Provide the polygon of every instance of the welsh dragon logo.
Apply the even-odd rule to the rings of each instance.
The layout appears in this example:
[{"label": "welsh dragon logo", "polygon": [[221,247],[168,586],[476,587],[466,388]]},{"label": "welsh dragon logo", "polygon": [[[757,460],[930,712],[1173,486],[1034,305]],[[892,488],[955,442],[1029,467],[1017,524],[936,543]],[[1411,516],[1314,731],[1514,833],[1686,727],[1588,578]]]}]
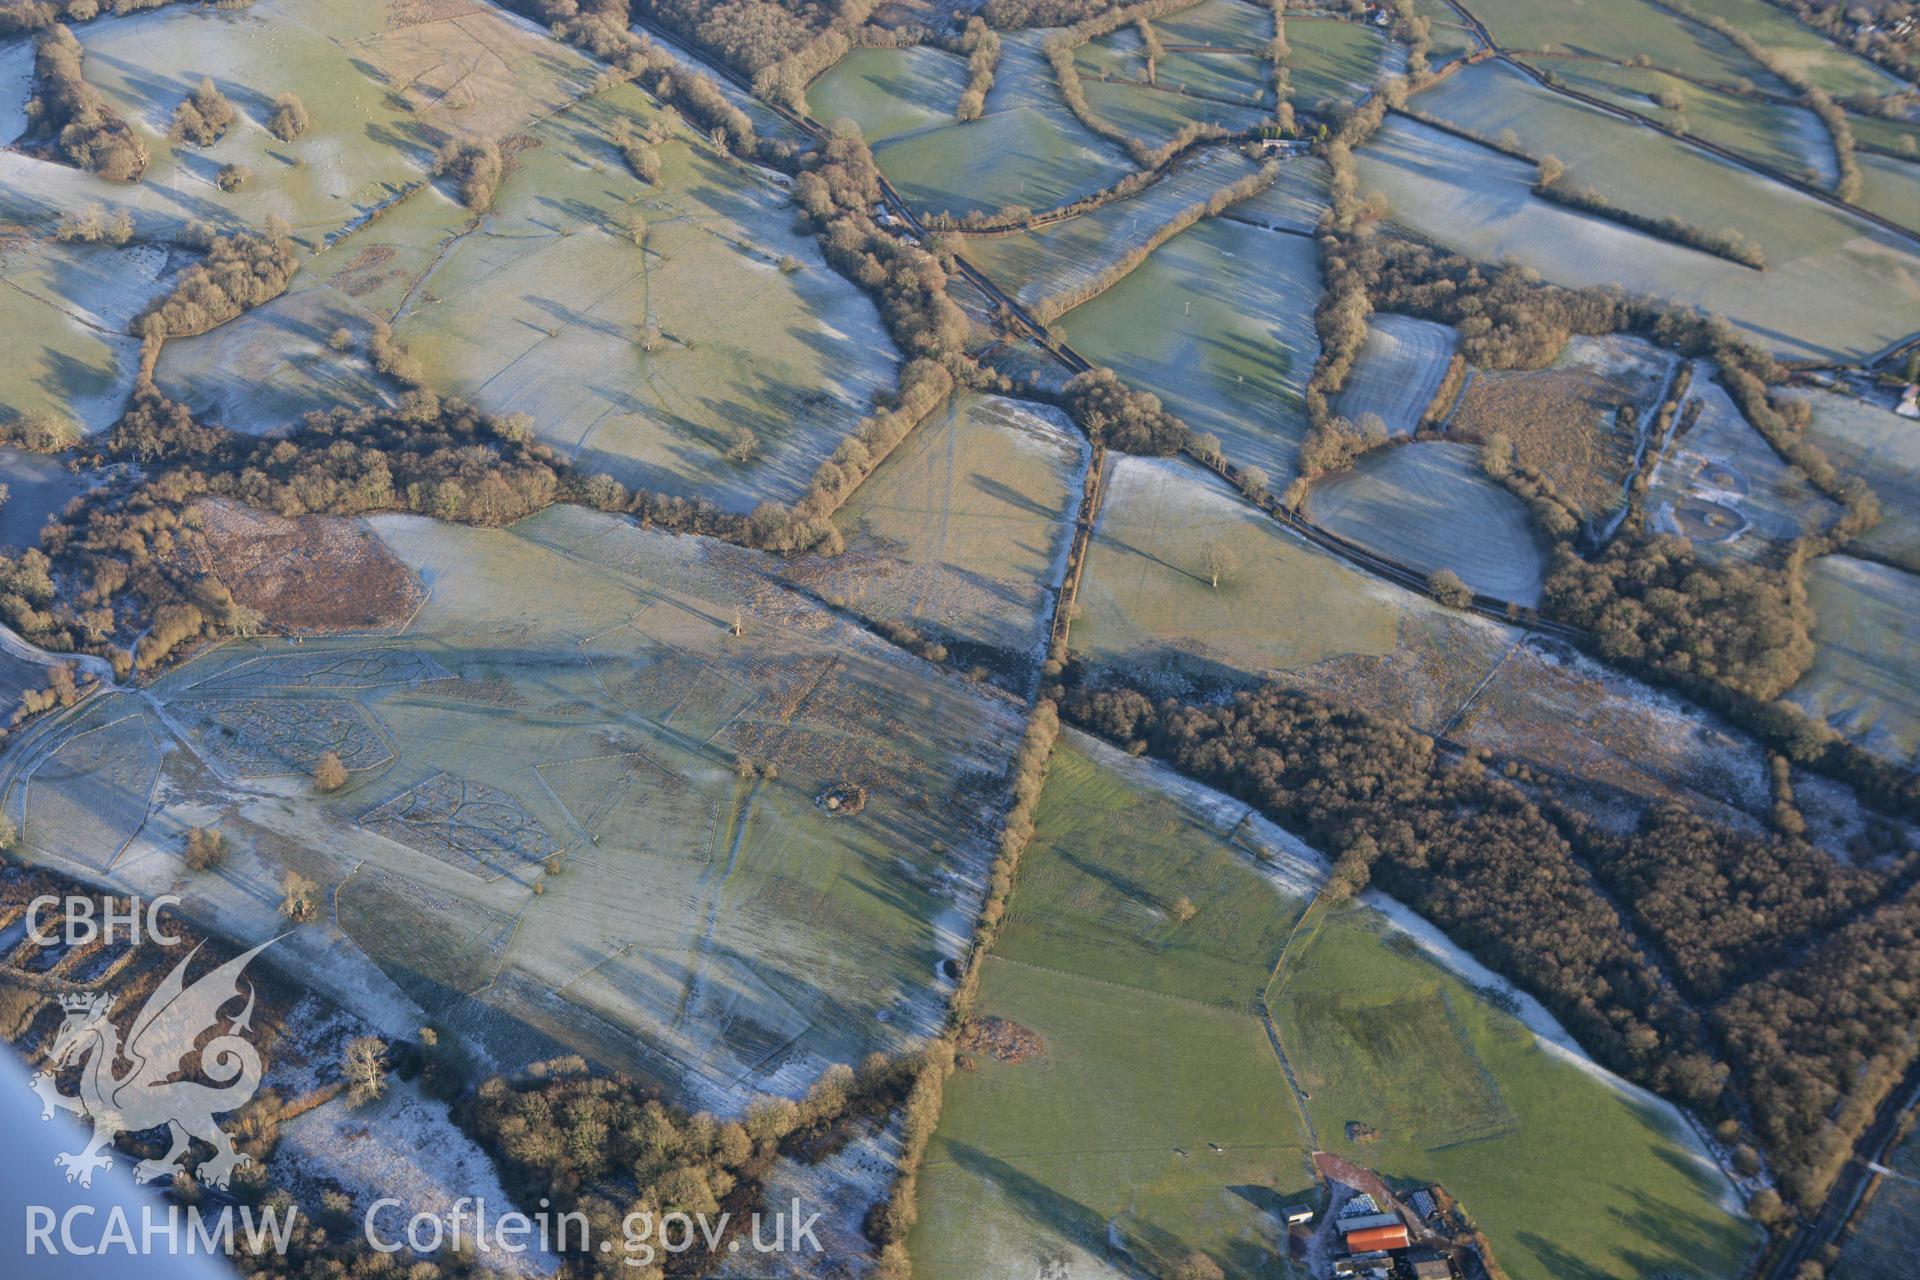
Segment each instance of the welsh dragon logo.
[{"label": "welsh dragon logo", "polygon": [[[190,1139],[199,1138],[215,1148],[216,1156],[201,1165],[196,1176],[202,1184],[227,1189],[234,1170],[249,1161],[212,1117],[240,1109],[258,1089],[263,1069],[257,1050],[240,1034],[249,1031],[255,996],[250,983],[242,993],[240,973],[272,940],[231,959],[187,987],[184,974],[199,946],[178,963],[140,1009],[123,1041],[109,1017],[116,999],[98,992],[60,997],[66,1015],[49,1053],[53,1068],[37,1073],[31,1085],[43,1102],[42,1120],[51,1120],[55,1107],[86,1118],[94,1127],[89,1141],[81,1152],[57,1154],[55,1163],[67,1169],[67,1180],[89,1188],[94,1171],[113,1167],[110,1144],[118,1134],[167,1126],[171,1147],[159,1160],[141,1160],[133,1171],[140,1182],[169,1178],[181,1170]],[[202,1036],[217,1026],[223,1006],[245,994],[246,1006],[223,1033],[199,1046]],[[78,1095],[59,1094],[53,1072],[77,1063],[81,1070]],[[196,1051],[201,1071],[215,1086],[179,1078],[183,1060]]]}]

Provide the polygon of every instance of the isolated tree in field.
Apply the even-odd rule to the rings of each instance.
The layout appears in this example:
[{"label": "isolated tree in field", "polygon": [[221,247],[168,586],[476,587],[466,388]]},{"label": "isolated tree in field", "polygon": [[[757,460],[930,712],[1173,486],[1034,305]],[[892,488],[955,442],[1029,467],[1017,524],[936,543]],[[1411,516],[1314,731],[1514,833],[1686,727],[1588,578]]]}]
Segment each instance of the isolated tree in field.
[{"label": "isolated tree in field", "polygon": [[291,142],[306,134],[311,126],[311,118],[306,108],[297,96],[290,92],[284,92],[276,97],[273,110],[268,119],[267,126],[270,132],[282,141]]},{"label": "isolated tree in field", "polygon": [[185,845],[184,860],[189,868],[196,871],[210,869],[224,860],[228,847],[225,835],[216,829],[195,827],[188,832]]},{"label": "isolated tree in field", "polygon": [[317,918],[320,914],[322,899],[320,888],[314,881],[295,871],[288,870],[282,882],[283,895],[280,910],[290,920],[297,923],[305,923]]},{"label": "isolated tree in field", "polygon": [[629,137],[619,142],[623,157],[634,176],[644,182],[651,184],[657,183],[661,173],[661,158],[656,148],[641,139]]},{"label": "isolated tree in field", "polygon": [[725,455],[730,461],[742,464],[750,462],[759,453],[761,445],[757,434],[748,427],[742,425],[734,427]]},{"label": "isolated tree in field", "polygon": [[315,766],[312,774],[315,787],[322,792],[330,792],[337,791],[347,783],[349,775],[337,752],[327,751],[320,759]]},{"label": "isolated tree in field", "polygon": [[628,219],[626,226],[626,234],[636,248],[644,248],[649,230],[649,225],[646,219],[642,214],[634,213]]},{"label": "isolated tree in field", "polygon": [[343,1059],[343,1073],[347,1083],[350,1105],[358,1106],[377,1100],[386,1092],[388,1064],[386,1044],[375,1036],[360,1036],[348,1042]]},{"label": "isolated tree in field", "polygon": [[230,163],[223,166],[216,175],[216,184],[222,192],[232,192],[246,185],[253,178],[253,171],[249,166],[239,163]]},{"label": "isolated tree in field", "polygon": [[1197,914],[1197,908],[1188,896],[1182,895],[1171,906],[1170,913],[1177,922],[1184,923],[1191,921]]},{"label": "isolated tree in field", "polygon": [[1218,541],[1209,541],[1204,547],[1204,571],[1212,588],[1217,590],[1222,580],[1230,576],[1239,567],[1230,547]]},{"label": "isolated tree in field", "polygon": [[168,136],[176,142],[185,141],[202,147],[218,141],[238,114],[231,103],[218,89],[210,77],[204,77],[200,83],[175,110]]},{"label": "isolated tree in field", "polygon": [[1442,568],[1433,572],[1428,578],[1428,589],[1433,598],[1447,607],[1464,609],[1472,604],[1473,592],[1452,570]]}]

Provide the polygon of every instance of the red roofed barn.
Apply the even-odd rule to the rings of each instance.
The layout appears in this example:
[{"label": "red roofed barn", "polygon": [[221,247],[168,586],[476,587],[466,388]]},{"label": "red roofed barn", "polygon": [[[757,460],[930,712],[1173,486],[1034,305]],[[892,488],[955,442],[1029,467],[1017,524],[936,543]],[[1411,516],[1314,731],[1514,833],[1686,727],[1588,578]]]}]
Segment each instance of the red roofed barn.
[{"label": "red roofed barn", "polygon": [[1345,1236],[1348,1251],[1356,1253],[1407,1248],[1409,1241],[1408,1230],[1403,1224],[1370,1228],[1349,1233]]}]

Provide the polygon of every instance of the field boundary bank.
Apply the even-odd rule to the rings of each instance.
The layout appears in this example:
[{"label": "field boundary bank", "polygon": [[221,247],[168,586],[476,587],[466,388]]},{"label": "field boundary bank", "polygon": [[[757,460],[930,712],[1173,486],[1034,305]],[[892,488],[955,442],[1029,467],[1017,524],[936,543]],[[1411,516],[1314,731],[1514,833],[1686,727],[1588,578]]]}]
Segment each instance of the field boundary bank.
[{"label": "field boundary bank", "polygon": [[[1317,1132],[1291,1060],[1286,1051],[1271,1007],[1276,985],[1284,986],[1285,968],[1302,929],[1323,903],[1324,893],[1316,892],[1295,922],[1258,997],[1259,1014],[1271,1048],[1281,1068],[1309,1144],[1308,1171],[1317,1184],[1319,1180],[1317,1169],[1313,1165],[1311,1152],[1321,1148]],[[1331,909],[1319,911],[1306,945],[1311,946]]]}]

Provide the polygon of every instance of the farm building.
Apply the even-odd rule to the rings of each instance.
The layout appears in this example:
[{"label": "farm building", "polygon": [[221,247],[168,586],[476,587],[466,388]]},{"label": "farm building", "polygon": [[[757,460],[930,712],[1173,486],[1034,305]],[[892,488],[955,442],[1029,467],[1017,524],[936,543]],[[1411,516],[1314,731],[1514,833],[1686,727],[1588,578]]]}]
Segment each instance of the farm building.
[{"label": "farm building", "polygon": [[1391,1265],[1391,1259],[1385,1253],[1374,1253],[1369,1255],[1338,1259],[1333,1264],[1333,1274],[1337,1277],[1384,1277]]},{"label": "farm building", "polygon": [[1404,1249],[1409,1243],[1409,1234],[1405,1225],[1397,1223],[1391,1226],[1383,1225],[1348,1232],[1345,1237],[1345,1243],[1350,1253],[1359,1254],[1368,1252]]},{"label": "farm building", "polygon": [[1382,1212],[1356,1215],[1343,1215],[1338,1226],[1343,1233],[1350,1234],[1383,1227],[1396,1226],[1402,1224],[1400,1219],[1395,1213]]},{"label": "farm building", "polygon": [[1446,1256],[1434,1249],[1409,1250],[1401,1258],[1403,1272],[1416,1280],[1452,1280],[1455,1274],[1453,1266]]},{"label": "farm building", "polygon": [[1289,1226],[1310,1223],[1314,1215],[1314,1209],[1308,1205],[1293,1205],[1286,1207],[1283,1211],[1283,1219]]},{"label": "farm building", "polygon": [[1339,1211],[1339,1218],[1343,1223],[1350,1219],[1361,1216],[1379,1214],[1380,1207],[1371,1194],[1361,1193],[1354,1196],[1343,1204]]}]

